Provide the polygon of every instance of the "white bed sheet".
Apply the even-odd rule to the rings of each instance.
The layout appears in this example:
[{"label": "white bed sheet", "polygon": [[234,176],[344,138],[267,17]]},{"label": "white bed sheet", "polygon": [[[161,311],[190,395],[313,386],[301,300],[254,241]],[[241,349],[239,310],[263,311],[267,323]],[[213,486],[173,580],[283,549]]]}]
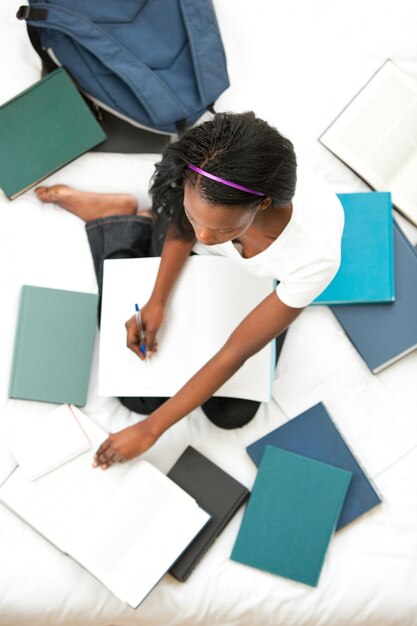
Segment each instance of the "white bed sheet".
[{"label": "white bed sheet", "polygon": [[[369,372],[326,307],[315,307],[305,311],[291,328],[281,357],[272,403],[261,408],[254,422],[237,431],[223,431],[213,426],[198,409],[166,433],[144,457],[166,472],[188,444],[194,446],[250,488],[256,473],[244,447],[316,401],[322,398],[384,497],[384,503],[337,534],[331,544],[318,587],[315,589],[232,562],[229,558],[243,512],[239,512],[184,585],[167,575],[136,611],[125,606],[77,564],[59,552],[6,509],[0,506],[0,626],[175,626],[417,626],[417,353],[413,353],[375,377]],[[413,0],[381,0],[325,2],[321,0],[295,0],[290,4],[266,0],[216,0],[215,6],[228,58],[231,87],[218,101],[218,110],[254,110],[293,139],[300,158],[321,173],[338,193],[365,190],[367,186],[318,143],[317,137],[380,64],[389,57],[417,79],[417,11]],[[0,275],[2,299],[0,333],[0,480],[14,465],[3,438],[6,424],[16,414],[42,412],[42,404],[8,399],[7,392],[19,290],[24,283],[96,292],[95,276],[82,221],[53,205],[40,205],[32,190],[12,202],[0,196]],[[157,155],[87,154],[49,178],[47,183],[62,182],[87,190],[136,192],[143,207],[149,205],[147,187]],[[13,18],[20,2],[4,0],[0,4],[0,103],[5,101],[40,78],[40,64],[27,39],[24,25]],[[137,419],[115,400],[97,396],[97,348],[96,344],[86,414],[108,430],[117,430]],[[400,219],[413,243],[417,243],[417,229]]]}]

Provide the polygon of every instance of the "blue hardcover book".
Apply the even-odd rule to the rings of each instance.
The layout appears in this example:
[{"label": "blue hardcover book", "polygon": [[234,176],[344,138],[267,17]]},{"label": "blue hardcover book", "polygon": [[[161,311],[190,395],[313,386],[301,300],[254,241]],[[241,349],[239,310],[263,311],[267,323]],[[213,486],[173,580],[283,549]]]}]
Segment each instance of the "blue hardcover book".
[{"label": "blue hardcover book", "polygon": [[393,234],[393,223],[391,194],[387,192],[367,192],[361,193],[338,194],[345,212],[345,224],[342,240],[342,255],[340,268],[332,281],[324,291],[315,299],[314,304],[332,304],[378,302],[386,302],[395,300],[394,279]]},{"label": "blue hardcover book", "polygon": [[342,469],[272,446],[267,446],[263,455],[246,511],[231,555],[231,560],[313,586],[317,586],[326,553],[336,525],[352,474]]},{"label": "blue hardcover book", "polygon": [[396,297],[395,302],[388,303],[330,307],[346,333],[372,372],[377,373],[410,352],[417,348],[417,254],[415,249],[396,222],[394,222],[394,248]]},{"label": "blue hardcover book", "polygon": [[291,451],[351,472],[352,478],[338,521],[336,529],[340,529],[364,513],[381,503],[381,499],[331,419],[323,404],[319,403],[247,447],[247,451],[255,463],[259,465],[266,445],[270,445]]}]

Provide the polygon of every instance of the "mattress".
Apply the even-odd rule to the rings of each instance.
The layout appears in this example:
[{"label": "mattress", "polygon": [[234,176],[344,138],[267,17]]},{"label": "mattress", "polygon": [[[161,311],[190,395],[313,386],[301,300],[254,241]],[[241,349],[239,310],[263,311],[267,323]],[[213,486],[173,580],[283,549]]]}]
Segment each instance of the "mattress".
[{"label": "mattress", "polygon": [[[4,507],[0,505],[0,626],[417,626],[417,352],[411,353],[379,374],[371,374],[326,306],[307,308],[289,330],[275,378],[272,401],[261,406],[255,420],[239,430],[224,431],[209,422],[199,408],[166,432],[143,457],[166,473],[189,444],[193,446],[251,489],[257,472],[245,450],[246,446],[318,401],[323,401],[383,498],[383,503],[336,534],[331,543],[317,589],[233,562],[229,558],[244,513],[242,508],[203,558],[185,584],[167,574],[136,611],[123,604],[87,572],[56,549]],[[216,102],[217,110],[254,111],[293,140],[299,158],[323,176],[337,193],[364,191],[368,186],[316,141],[319,135],[386,58],[391,58],[417,79],[416,39],[417,13],[413,0],[350,1],[296,0],[286,4],[264,0],[215,0],[214,4],[227,55],[231,86]],[[7,394],[20,285],[26,284],[94,292],[98,291],[83,221],[54,205],[41,205],[32,189],[11,202],[0,195],[0,273],[2,298],[0,336],[0,482],[15,466],[6,441],[7,423],[21,413],[37,415],[43,408],[40,403],[9,399]],[[48,178],[45,184],[64,183],[86,190],[134,193],[143,209],[149,206],[148,186],[158,154],[87,153]],[[0,102],[4,102],[40,78],[40,62],[29,44],[24,23],[16,21],[17,0],[0,3]],[[115,399],[97,396],[98,343],[96,339],[88,398],[84,413],[110,431],[117,431],[139,419]],[[411,242],[417,243],[417,229],[397,216]]]}]

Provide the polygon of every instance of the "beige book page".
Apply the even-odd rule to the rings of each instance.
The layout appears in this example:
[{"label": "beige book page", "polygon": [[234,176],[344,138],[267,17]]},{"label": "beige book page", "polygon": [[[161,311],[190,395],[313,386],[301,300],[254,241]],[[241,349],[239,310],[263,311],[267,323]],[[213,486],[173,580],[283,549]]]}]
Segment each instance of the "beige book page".
[{"label": "beige book page", "polygon": [[392,191],[400,202],[402,185],[402,172],[407,170],[411,162],[416,160],[417,152],[417,83],[393,63],[389,60],[371,79],[321,137],[320,141],[351,167],[377,190],[384,191]]}]

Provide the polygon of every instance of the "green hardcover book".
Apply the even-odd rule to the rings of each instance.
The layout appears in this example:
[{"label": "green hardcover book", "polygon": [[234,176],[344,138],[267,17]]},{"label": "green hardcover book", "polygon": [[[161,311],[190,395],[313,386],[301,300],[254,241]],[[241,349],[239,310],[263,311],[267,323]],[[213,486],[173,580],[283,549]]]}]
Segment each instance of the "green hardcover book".
[{"label": "green hardcover book", "polygon": [[352,475],[350,472],[332,466],[279,448],[266,446],[245,514],[231,556],[232,560],[297,581],[313,586],[317,585],[327,549],[338,519]]},{"label": "green hardcover book", "polygon": [[90,149],[105,140],[106,136],[64,68],[59,68],[4,104],[0,108],[0,185],[6,196],[12,199]]},{"label": "green hardcover book", "polygon": [[9,391],[10,398],[41,401],[62,404],[69,403],[79,406],[84,406],[86,402],[97,318],[98,296],[94,294],[24,285],[21,294],[15,339]]}]

